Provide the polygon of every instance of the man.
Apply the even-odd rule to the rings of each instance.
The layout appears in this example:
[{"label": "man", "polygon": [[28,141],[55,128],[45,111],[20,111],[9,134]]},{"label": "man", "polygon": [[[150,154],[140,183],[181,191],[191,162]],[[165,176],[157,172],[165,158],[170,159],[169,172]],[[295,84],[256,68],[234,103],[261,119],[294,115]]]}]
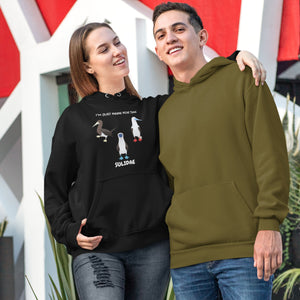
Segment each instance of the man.
[{"label": "man", "polygon": [[274,101],[267,85],[256,87],[253,81],[250,69],[240,72],[236,64],[220,56],[207,63],[203,54],[203,46],[207,43],[208,34],[195,10],[185,3],[164,3],[156,7],[153,14],[154,32],[157,54],[171,69],[174,75],[174,92],[165,103],[159,113],[161,151],[160,158],[170,176],[174,186],[174,195],[165,220],[169,226],[171,254],[171,273],[177,300],[209,299],[217,299],[218,287],[224,300],[250,299],[263,300],[271,299],[273,273],[282,263],[282,244],[279,226],[288,212],[289,170],[284,134]]}]

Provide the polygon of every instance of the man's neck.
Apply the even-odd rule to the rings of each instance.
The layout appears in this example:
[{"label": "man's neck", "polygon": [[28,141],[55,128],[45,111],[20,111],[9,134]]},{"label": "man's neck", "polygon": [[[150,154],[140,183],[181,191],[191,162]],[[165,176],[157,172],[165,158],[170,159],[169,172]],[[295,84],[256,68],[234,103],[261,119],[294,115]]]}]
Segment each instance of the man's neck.
[{"label": "man's neck", "polygon": [[196,75],[196,73],[208,62],[204,59],[199,62],[190,66],[177,67],[171,68],[173,74],[176,79],[177,80],[181,82],[190,83],[191,79]]}]

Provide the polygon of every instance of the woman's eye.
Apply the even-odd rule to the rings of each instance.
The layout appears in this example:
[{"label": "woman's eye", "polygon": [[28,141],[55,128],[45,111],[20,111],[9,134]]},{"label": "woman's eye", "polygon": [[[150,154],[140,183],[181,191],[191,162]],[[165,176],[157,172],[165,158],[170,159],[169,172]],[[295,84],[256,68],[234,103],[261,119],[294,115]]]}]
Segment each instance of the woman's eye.
[{"label": "woman's eye", "polygon": [[107,52],[108,48],[106,46],[105,48],[101,48],[99,51],[99,53],[103,53]]},{"label": "woman's eye", "polygon": [[121,45],[121,43],[122,42],[118,41],[114,44],[117,46]]}]

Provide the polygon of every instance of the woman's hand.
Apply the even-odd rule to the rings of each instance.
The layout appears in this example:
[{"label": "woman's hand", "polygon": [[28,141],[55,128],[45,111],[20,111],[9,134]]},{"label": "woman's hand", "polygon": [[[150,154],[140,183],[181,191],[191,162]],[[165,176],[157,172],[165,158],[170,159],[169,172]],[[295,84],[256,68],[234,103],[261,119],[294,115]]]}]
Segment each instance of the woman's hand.
[{"label": "woman's hand", "polygon": [[79,231],[76,237],[77,242],[80,247],[84,249],[91,250],[95,249],[99,244],[103,237],[104,236],[98,236],[88,237],[82,234],[81,233],[82,227],[86,225],[87,220],[86,218],[81,221],[81,225],[79,229]]},{"label": "woman's hand", "polygon": [[255,78],[255,86],[259,86],[260,81],[262,85],[263,85],[266,79],[266,71],[263,66],[261,62],[251,53],[243,50],[244,51],[240,51],[236,58],[237,63],[241,71],[245,70],[245,65],[248,65],[252,70],[253,77]]}]

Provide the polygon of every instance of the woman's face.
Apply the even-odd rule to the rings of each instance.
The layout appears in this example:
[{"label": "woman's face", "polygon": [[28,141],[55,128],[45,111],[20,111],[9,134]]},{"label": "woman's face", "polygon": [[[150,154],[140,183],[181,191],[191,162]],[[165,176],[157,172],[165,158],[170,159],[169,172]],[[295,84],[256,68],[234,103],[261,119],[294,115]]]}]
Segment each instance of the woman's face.
[{"label": "woman's face", "polygon": [[86,39],[86,52],[89,58],[85,66],[87,72],[94,75],[100,85],[105,82],[113,82],[122,79],[128,75],[129,71],[127,53],[126,47],[121,43],[117,35],[110,29],[106,27],[102,27],[94,30],[90,33]]}]

